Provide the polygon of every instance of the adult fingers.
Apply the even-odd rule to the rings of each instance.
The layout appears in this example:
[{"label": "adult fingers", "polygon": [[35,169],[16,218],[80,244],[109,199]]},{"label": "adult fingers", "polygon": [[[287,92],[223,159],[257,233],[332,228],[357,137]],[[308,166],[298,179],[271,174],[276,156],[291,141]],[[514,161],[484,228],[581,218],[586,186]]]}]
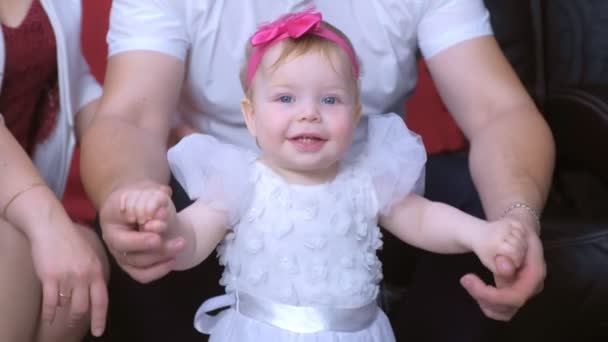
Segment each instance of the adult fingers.
[{"label": "adult fingers", "polygon": [[162,243],[161,235],[160,237],[157,233],[134,231],[129,229],[122,229],[116,225],[112,225],[112,227],[108,227],[108,229],[104,231],[103,238],[106,243],[111,249],[120,252],[118,253],[127,252],[137,252],[153,250],[161,247]]},{"label": "adult fingers", "polygon": [[165,262],[171,259],[174,259],[174,257],[166,255],[165,253],[152,253],[144,252],[142,253],[128,253],[122,256],[123,264],[134,268],[143,269],[151,267],[159,263]]},{"label": "adult fingers", "polygon": [[460,279],[461,284],[465,289],[473,298],[477,302],[481,309],[487,317],[497,320],[505,321],[511,319],[520,306],[512,305],[510,301],[505,301],[498,289],[490,285],[485,284],[482,280],[475,275],[471,274],[467,274]]},{"label": "adult fingers", "polygon": [[91,314],[91,334],[98,337],[102,335],[105,329],[108,306],[108,295],[107,288],[103,279],[103,277],[99,277],[94,279],[90,286]]},{"label": "adult fingers", "polygon": [[43,296],[42,307],[42,319],[46,322],[51,323],[54,321],[56,310],[60,300],[59,295],[59,290],[57,281],[53,280],[42,280],[42,292]]},{"label": "adult fingers", "polygon": [[518,270],[515,277],[505,278],[499,274],[495,274],[495,281],[497,286],[503,292],[512,294],[513,299],[525,302],[532,296],[538,293],[542,288],[546,272],[546,267],[540,242],[536,236],[533,236],[528,242],[528,248],[525,255],[524,262]]},{"label": "adult fingers", "polygon": [[479,305],[481,309],[485,316],[494,320],[501,321],[508,321],[513,318],[513,317],[517,312],[519,308],[510,307],[494,306],[489,304],[481,303]]},{"label": "adult fingers", "polygon": [[518,284],[516,280],[509,284],[499,288],[486,284],[474,274],[467,274],[461,278],[461,284],[474,299],[479,303],[485,302],[494,305],[513,307],[520,307],[525,303],[527,296],[523,295],[521,290],[516,287]]},{"label": "adult fingers", "polygon": [[544,284],[544,280],[546,277],[546,265],[544,257],[543,248],[538,235],[532,235],[528,241],[527,248],[526,257],[526,261],[529,265],[528,270],[531,274],[529,277],[530,284],[534,289],[534,294],[538,293],[543,290]]},{"label": "adult fingers", "polygon": [[69,326],[76,326],[77,323],[84,318],[89,309],[89,284],[87,280],[80,277],[74,282],[73,289],[71,293],[71,303],[69,321]]},{"label": "adult fingers", "polygon": [[165,243],[162,248],[150,251],[126,253],[121,254],[121,258],[123,263],[136,268],[144,268],[152,266],[159,263],[165,262],[170,259],[174,259],[179,252],[185,247],[185,241],[181,236]]}]

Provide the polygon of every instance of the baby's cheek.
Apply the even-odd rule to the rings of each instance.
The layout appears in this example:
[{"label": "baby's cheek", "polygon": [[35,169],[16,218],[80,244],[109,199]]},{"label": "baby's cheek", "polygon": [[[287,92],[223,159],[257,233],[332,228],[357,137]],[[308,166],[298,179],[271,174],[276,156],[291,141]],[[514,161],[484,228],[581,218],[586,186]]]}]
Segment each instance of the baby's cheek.
[{"label": "baby's cheek", "polygon": [[340,144],[343,149],[347,149],[352,142],[356,126],[350,121],[346,121],[338,126],[334,129],[335,138],[340,141]]}]

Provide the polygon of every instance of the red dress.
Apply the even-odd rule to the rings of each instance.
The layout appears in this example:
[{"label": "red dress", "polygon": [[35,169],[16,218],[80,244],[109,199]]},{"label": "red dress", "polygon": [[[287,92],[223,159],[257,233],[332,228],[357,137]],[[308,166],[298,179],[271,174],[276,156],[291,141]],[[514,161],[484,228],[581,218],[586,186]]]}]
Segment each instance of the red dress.
[{"label": "red dress", "polygon": [[55,37],[49,20],[39,0],[34,0],[22,23],[17,27],[13,28],[2,25],[5,44],[5,67],[0,98],[0,113],[4,115],[5,124],[24,149],[31,155],[36,142],[44,141],[51,133],[56,123],[59,103],[57,75],[57,53]]}]

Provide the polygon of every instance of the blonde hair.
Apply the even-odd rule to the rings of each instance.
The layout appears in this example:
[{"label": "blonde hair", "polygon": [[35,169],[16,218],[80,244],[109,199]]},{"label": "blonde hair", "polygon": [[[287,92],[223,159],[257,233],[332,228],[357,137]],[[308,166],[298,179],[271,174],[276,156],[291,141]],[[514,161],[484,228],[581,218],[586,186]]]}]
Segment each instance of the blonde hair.
[{"label": "blonde hair", "polygon": [[[284,63],[291,57],[296,57],[301,56],[312,51],[322,53],[332,65],[335,70],[335,66],[332,57],[337,54],[345,57],[350,65],[349,74],[355,84],[356,101],[359,102],[359,96],[360,88],[358,79],[353,70],[353,66],[351,61],[341,47],[329,39],[311,34],[307,34],[297,39],[287,38],[277,44],[283,44],[281,53],[271,67],[275,69]],[[245,62],[240,71],[240,80],[243,91],[247,97],[251,98],[251,89],[247,81],[248,67],[252,52],[252,46],[248,42],[245,54]],[[352,51],[355,51],[351,42],[344,33],[329,23],[322,21],[321,25],[325,28],[332,31],[344,41]]]}]

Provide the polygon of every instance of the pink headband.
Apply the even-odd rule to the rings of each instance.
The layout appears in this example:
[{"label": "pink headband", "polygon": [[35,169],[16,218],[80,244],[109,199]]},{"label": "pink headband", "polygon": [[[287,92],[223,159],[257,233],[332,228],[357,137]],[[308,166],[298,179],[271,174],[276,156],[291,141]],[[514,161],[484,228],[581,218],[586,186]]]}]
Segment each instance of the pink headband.
[{"label": "pink headband", "polygon": [[261,26],[251,38],[251,42],[253,49],[248,63],[247,76],[247,85],[249,86],[267,49],[274,44],[288,38],[297,39],[307,34],[318,36],[334,42],[346,52],[351,61],[355,78],[359,77],[359,66],[354,52],[342,38],[332,31],[322,26],[322,15],[318,12],[314,12],[314,7],[301,12],[286,15],[271,23]]}]

